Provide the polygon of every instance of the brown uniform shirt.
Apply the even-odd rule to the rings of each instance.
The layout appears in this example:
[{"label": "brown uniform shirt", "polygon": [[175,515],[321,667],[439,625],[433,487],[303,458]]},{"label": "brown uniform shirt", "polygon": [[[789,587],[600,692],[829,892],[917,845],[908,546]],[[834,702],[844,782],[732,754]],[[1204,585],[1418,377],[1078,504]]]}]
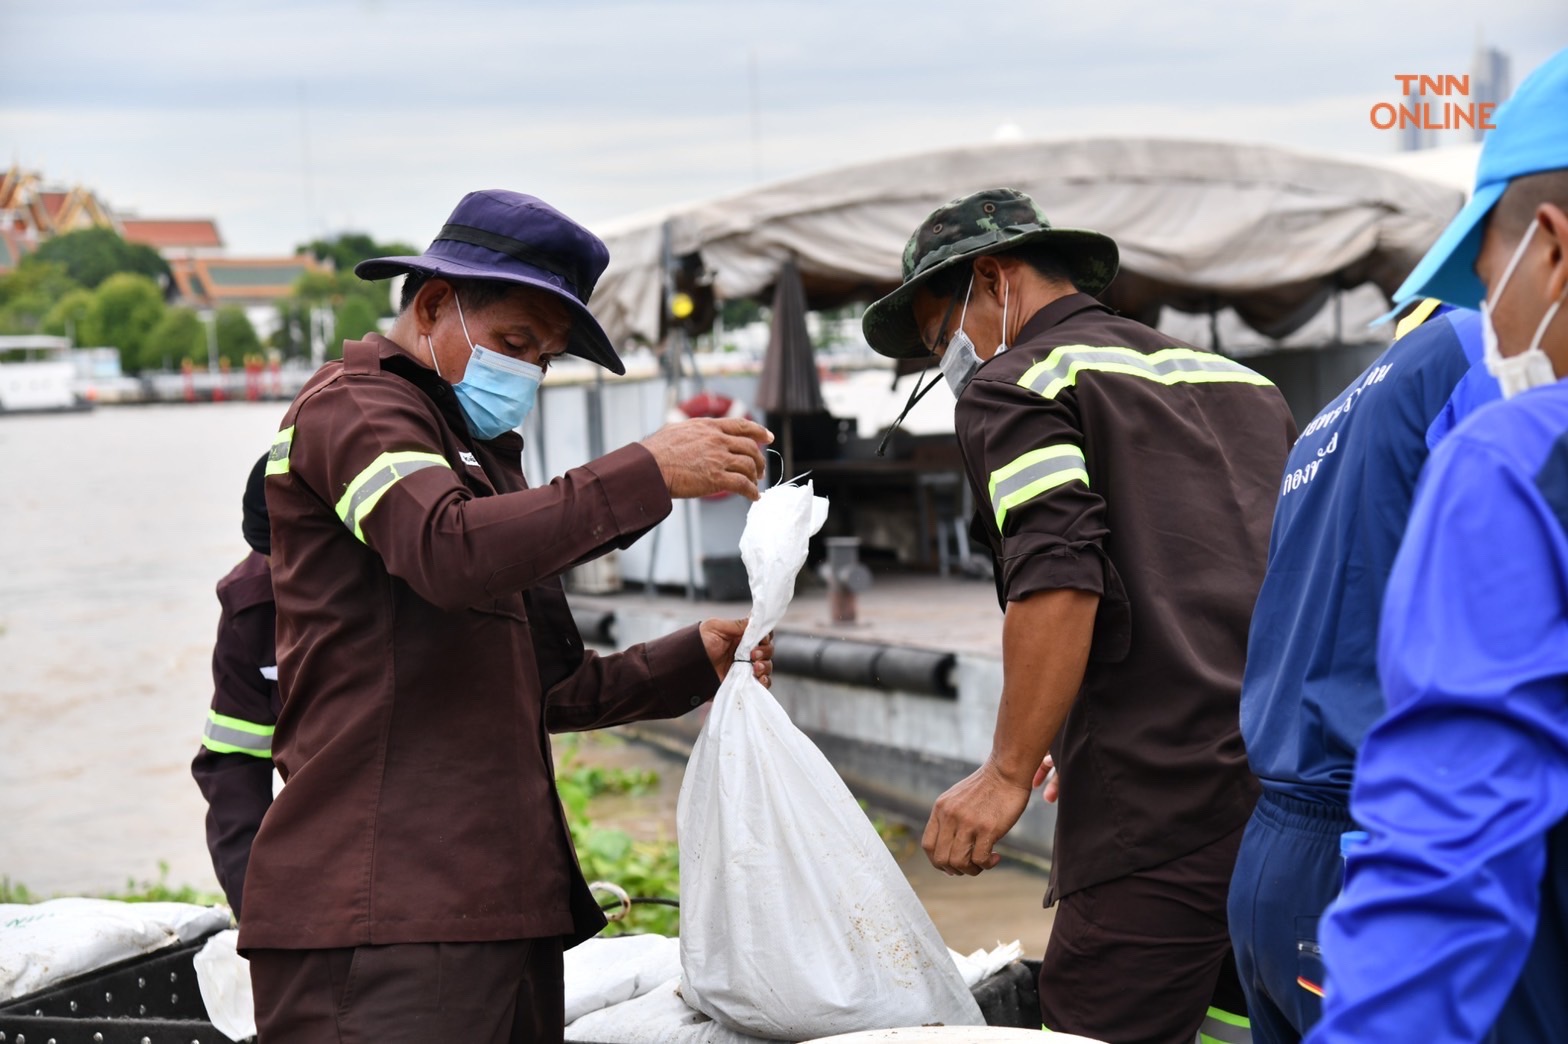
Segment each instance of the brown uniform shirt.
[{"label": "brown uniform shirt", "polygon": [[208,804],[205,834],[215,873],[234,913],[240,916],[246,870],[253,839],[272,800],[273,772],[270,745],[281,702],[276,677],[275,631],[276,615],[268,558],[253,550],[216,585],[221,612],[213,654],[214,690],[202,745],[192,764],[192,774]]},{"label": "brown uniform shirt", "polygon": [[994,550],[999,597],[1003,604],[1042,590],[1079,588],[1102,596],[1084,685],[1053,746],[1061,780],[1052,882],[1047,901],[1185,855],[1236,830],[1249,815],[1257,793],[1239,734],[1238,703],[1251,610],[1263,575],[1277,484],[1296,430],[1284,400],[1270,382],[1235,362],[1182,344],[1110,311],[1086,294],[1074,294],[1046,306],[1026,323],[1015,346],[984,363],[957,401],[956,429],[969,478],[980,506],[974,532]]},{"label": "brown uniform shirt", "polygon": [[255,839],[246,885],[241,948],[330,948],[389,943],[490,941],[549,936],[587,937],[604,924],[580,874],[555,791],[547,733],[685,713],[713,695],[719,682],[695,627],[609,657],[584,651],[556,577],[570,565],[634,539],[670,512],[669,495],[652,455],[635,443],[530,491],[520,468],[522,440],[512,432],[485,443],[471,438],[449,385],[386,339],[373,334],[315,375],[285,415],[267,482],[283,705],[272,749],[285,783]]}]

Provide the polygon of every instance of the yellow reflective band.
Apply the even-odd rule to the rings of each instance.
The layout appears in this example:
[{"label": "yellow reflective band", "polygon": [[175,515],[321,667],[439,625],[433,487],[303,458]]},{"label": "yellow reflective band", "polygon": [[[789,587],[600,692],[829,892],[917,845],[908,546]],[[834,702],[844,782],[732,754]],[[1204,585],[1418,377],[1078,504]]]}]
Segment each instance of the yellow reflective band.
[{"label": "yellow reflective band", "polygon": [[290,463],[289,459],[295,427],[291,425],[277,434],[272,444],[265,469],[265,475],[272,475],[283,474],[290,472]]},{"label": "yellow reflective band", "polygon": [[336,506],[336,510],[341,520],[360,541],[364,543],[362,524],[387,490],[408,475],[426,468],[440,466],[450,468],[450,463],[441,455],[423,451],[385,452],[351,481]]},{"label": "yellow reflective band", "polygon": [[1420,302],[1404,319],[1400,320],[1396,326],[1394,339],[1398,340],[1424,323],[1441,304],[1440,300],[1433,298],[1427,298]]},{"label": "yellow reflective band", "polygon": [[1028,369],[1016,383],[1052,400],[1063,390],[1074,385],[1080,373],[1089,371],[1134,376],[1169,386],[1187,383],[1240,383],[1269,387],[1271,381],[1239,363],[1214,353],[1185,348],[1168,348],[1147,354],[1130,348],[1115,346],[1066,345],[1056,348],[1045,358]]},{"label": "yellow reflective band", "polygon": [[209,710],[202,741],[206,748],[217,753],[238,753],[261,758],[271,758],[271,738],[276,730],[274,726],[251,722],[225,715]]},{"label": "yellow reflective band", "polygon": [[1198,1037],[1200,1044],[1251,1044],[1250,1020],[1245,1016],[1237,1015],[1212,1006],[1207,1009],[1206,1016],[1200,1028]]},{"label": "yellow reflective band", "polygon": [[989,493],[998,529],[1002,530],[1008,511],[1031,500],[1049,490],[1074,480],[1090,484],[1082,448],[1072,445],[1058,445],[1030,451],[990,474]]}]

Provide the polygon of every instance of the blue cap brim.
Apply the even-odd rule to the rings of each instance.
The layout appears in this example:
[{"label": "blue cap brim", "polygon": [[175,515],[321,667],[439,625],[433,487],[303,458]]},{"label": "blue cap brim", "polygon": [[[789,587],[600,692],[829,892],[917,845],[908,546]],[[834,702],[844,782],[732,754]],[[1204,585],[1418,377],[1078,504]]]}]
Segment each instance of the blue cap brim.
[{"label": "blue cap brim", "polygon": [[1393,299],[1396,306],[1401,306],[1415,299],[1433,297],[1450,304],[1475,309],[1486,296],[1486,289],[1474,270],[1484,230],[1484,220],[1509,184],[1504,180],[1478,188],[1469,202],[1450,223],[1395,293]]}]

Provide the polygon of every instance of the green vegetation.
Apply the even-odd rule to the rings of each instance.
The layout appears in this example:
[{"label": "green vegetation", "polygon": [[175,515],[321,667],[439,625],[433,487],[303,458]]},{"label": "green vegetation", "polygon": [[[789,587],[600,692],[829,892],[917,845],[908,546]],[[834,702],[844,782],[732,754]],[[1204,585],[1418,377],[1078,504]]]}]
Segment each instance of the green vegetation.
[{"label": "green vegetation", "polygon": [[[643,795],[658,784],[657,772],[582,765],[579,736],[564,737],[557,747],[557,789],[566,810],[568,825],[583,873],[589,881],[605,880],[617,884],[633,897],[677,899],[679,894],[679,860],[677,846],[669,841],[650,842],[636,841],[623,831],[596,825],[590,815],[593,798],[608,794]],[[612,922],[605,934],[613,935],[638,932],[674,935],[679,931],[679,910],[668,906],[636,904],[624,921]],[[603,736],[595,742],[615,742]]]},{"label": "green vegetation", "polygon": [[366,333],[376,330],[379,316],[371,304],[361,297],[349,297],[336,309],[334,317],[335,334],[334,339],[338,342],[363,339]]},{"label": "green vegetation", "polygon": [[[220,893],[200,891],[188,885],[171,886],[168,882],[169,865],[159,860],[159,875],[157,881],[127,879],[124,890],[99,893],[90,897],[129,902],[178,902],[207,906],[224,904],[226,900]],[[0,877],[0,904],[30,904],[44,901],[47,897],[34,893],[23,884],[11,881],[10,877]]]},{"label": "green vegetation", "polygon": [[[129,373],[175,366],[187,359],[203,366],[208,359],[207,334],[195,312],[167,306],[165,294],[170,284],[168,265],[150,248],[127,243],[110,229],[88,229],[49,239],[0,280],[0,334],[43,334],[67,337],[79,346],[111,346],[120,349],[122,368]],[[248,318],[240,308],[219,309],[214,321],[220,357],[237,366],[263,348]]]},{"label": "green vegetation", "polygon": [[355,265],[362,261],[377,257],[414,255],[421,252],[418,248],[399,242],[378,243],[368,234],[356,232],[345,232],[328,239],[318,239],[297,248],[297,253],[311,253],[317,260],[331,263],[338,273],[351,273]]},{"label": "green vegetation", "polygon": [[87,289],[94,289],[115,274],[128,273],[143,275],[160,285],[167,286],[171,277],[169,266],[155,250],[145,245],[129,243],[110,228],[92,228],[67,233],[47,240],[32,254],[34,261],[59,264],[72,281]]},{"label": "green vegetation", "polygon": [[215,336],[219,358],[237,366],[242,365],[247,357],[261,354],[262,346],[252,325],[241,308],[231,306],[218,309],[215,316]]},{"label": "green vegetation", "polygon": [[419,254],[418,249],[398,242],[379,243],[366,234],[349,232],[303,245],[298,249],[334,266],[334,271],[308,272],[300,277],[290,294],[278,304],[282,323],[269,343],[287,355],[309,356],[309,335],[312,311],[323,308],[331,310],[333,328],[326,351],[329,358],[340,358],[342,341],[362,339],[365,334],[377,329],[378,320],[395,314],[387,282],[368,282],[352,274],[356,263],[374,257]]},{"label": "green vegetation", "polygon": [[150,335],[163,319],[165,307],[161,290],[148,276],[132,273],[119,273],[106,278],[95,291],[91,314],[98,333],[104,342],[120,349],[122,367],[136,370],[154,368],[159,364],[164,353],[161,346],[151,341]]},{"label": "green vegetation", "polygon": [[86,292],[67,273],[63,265],[42,261],[35,256],[26,256],[13,272],[0,279],[0,334],[24,334],[37,332],[39,325],[59,300],[74,291]]},{"label": "green vegetation", "polygon": [[[208,346],[206,330],[203,323],[193,310],[176,307],[166,309],[158,325],[149,333],[147,341],[162,358],[167,358],[172,366],[177,366],[181,361],[186,360],[205,365],[208,355]],[[150,360],[155,366],[163,360]]]},{"label": "green vegetation", "polygon": [[30,904],[40,901],[44,898],[32,893],[25,885],[18,882],[12,882],[9,876],[0,876],[0,904]]}]

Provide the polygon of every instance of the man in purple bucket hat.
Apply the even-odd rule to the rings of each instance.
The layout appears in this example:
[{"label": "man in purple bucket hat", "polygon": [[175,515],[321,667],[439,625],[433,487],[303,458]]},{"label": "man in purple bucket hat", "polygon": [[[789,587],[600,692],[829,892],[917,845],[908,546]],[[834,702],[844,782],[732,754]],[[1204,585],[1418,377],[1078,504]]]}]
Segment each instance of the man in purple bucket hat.
[{"label": "man in purple bucket hat", "polygon": [[[734,655],[745,621],[709,620],[612,656],[585,651],[558,578],[570,566],[630,543],[669,514],[672,499],[732,491],[755,499],[767,430],[741,418],[678,423],[532,489],[521,471],[521,424],[551,361],[568,352],[622,374],[622,361],[586,305],[609,256],[599,239],[539,199],[509,191],[466,195],[424,255],[369,260],[355,270],[367,280],[405,274],[400,313],[386,337],[371,333],[313,376],[286,413],[266,467],[282,710],[270,739],[273,758],[286,781],[256,835],[247,874],[240,946],[249,955],[261,1041],[560,1041],[563,1028],[563,950],[600,931],[605,922],[578,868],[554,785],[548,733],[684,714],[711,697]],[[752,654],[758,679],[771,681],[771,643]]]}]

